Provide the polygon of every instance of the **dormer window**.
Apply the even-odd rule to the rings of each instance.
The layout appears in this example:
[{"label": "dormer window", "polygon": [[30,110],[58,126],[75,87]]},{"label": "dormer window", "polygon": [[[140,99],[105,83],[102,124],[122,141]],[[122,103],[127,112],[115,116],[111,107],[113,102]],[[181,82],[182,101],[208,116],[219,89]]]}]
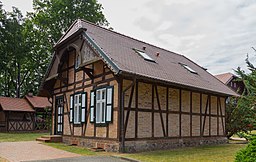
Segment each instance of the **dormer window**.
[{"label": "dormer window", "polygon": [[136,53],[137,53],[143,58],[145,59],[143,60],[154,62],[156,61],[143,51],[136,49],[134,49]]},{"label": "dormer window", "polygon": [[181,67],[182,66],[190,72],[195,74],[199,74],[197,72],[187,65],[185,64],[180,63]]}]

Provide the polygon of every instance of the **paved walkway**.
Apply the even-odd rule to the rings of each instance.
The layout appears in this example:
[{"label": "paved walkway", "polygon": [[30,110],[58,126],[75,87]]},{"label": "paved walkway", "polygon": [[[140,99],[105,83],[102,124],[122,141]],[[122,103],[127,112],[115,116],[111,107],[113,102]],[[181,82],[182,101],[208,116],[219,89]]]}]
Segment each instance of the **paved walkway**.
[{"label": "paved walkway", "polygon": [[35,141],[28,141],[24,142],[4,142],[0,143],[0,157],[2,157],[6,159],[11,162],[27,161],[38,160],[46,160],[51,159],[64,158],[79,157],[80,155],[61,150],[44,145],[39,142]]},{"label": "paved walkway", "polygon": [[138,161],[131,160],[127,160],[114,157],[100,156],[80,156],[82,157],[66,158],[57,159],[49,160],[32,161],[29,162],[136,162]]}]

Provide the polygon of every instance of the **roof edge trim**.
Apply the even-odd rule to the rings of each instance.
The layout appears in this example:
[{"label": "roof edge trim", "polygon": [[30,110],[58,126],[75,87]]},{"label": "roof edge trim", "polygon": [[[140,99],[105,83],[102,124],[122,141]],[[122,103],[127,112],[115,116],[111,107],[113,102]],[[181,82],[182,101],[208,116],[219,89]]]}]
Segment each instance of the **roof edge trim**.
[{"label": "roof edge trim", "polygon": [[109,64],[115,74],[119,74],[120,73],[120,69],[106,54],[97,44],[86,32],[84,32],[82,33],[84,37],[96,50],[102,58],[105,61]]}]

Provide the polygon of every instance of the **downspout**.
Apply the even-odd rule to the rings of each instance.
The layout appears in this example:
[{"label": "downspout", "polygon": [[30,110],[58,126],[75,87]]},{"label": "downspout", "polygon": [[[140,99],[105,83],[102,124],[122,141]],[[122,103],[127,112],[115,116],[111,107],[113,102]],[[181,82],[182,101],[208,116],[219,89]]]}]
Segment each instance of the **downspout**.
[{"label": "downspout", "polygon": [[124,90],[121,94],[121,106],[120,110],[121,118],[120,126],[121,136],[121,152],[124,153],[125,151],[125,137],[124,122],[124,100],[125,92],[131,88],[136,83],[136,79],[134,79],[132,83],[125,89]]}]

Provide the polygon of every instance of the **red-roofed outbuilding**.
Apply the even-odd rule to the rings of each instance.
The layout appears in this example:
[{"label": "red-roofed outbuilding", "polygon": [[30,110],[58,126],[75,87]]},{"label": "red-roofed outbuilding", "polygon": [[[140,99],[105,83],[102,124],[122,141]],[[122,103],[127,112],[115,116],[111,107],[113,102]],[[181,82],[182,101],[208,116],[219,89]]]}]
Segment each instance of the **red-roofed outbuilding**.
[{"label": "red-roofed outbuilding", "polygon": [[46,117],[48,112],[51,112],[49,111],[45,111],[51,108],[51,104],[48,100],[48,99],[44,97],[30,96],[29,95],[24,98],[22,98],[0,97],[0,132],[4,132],[9,131],[7,132],[27,131],[31,131],[38,130],[38,123],[36,123],[43,120],[38,120],[39,118],[44,120]]}]

